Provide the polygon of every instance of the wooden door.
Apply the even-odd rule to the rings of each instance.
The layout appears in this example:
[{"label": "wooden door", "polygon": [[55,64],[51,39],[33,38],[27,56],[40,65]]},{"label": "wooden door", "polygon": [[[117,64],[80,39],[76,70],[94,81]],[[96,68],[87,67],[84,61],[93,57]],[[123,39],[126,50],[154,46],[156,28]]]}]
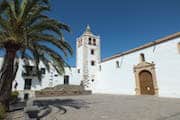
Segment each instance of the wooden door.
[{"label": "wooden door", "polygon": [[152,74],[148,71],[142,71],[142,73],[141,71],[139,75],[140,81],[140,90],[142,95],[155,95],[155,92],[153,82]]}]

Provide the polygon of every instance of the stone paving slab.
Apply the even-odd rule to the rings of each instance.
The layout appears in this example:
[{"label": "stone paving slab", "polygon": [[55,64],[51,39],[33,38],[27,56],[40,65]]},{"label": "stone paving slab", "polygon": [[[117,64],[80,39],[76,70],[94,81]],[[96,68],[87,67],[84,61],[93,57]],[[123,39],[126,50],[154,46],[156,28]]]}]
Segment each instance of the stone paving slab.
[{"label": "stone paving slab", "polygon": [[45,104],[47,108],[42,110],[50,110],[48,111],[50,112],[40,119],[43,120],[180,120],[180,99],[170,98],[163,98],[152,96],[137,96],[117,95],[110,95],[94,94],[96,95],[74,96],[68,96],[49,98],[38,98],[37,100],[41,101],[42,100],[40,108],[41,107]]}]

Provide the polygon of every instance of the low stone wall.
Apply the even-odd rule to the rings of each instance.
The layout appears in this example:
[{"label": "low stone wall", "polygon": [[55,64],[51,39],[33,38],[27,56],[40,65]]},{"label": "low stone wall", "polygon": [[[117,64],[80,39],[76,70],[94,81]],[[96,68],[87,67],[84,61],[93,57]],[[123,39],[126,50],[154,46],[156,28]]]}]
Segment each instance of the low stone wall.
[{"label": "low stone wall", "polygon": [[58,86],[44,88],[43,90],[58,90],[63,91],[61,90],[68,91],[84,91],[84,87],[79,85],[56,85]]},{"label": "low stone wall", "polygon": [[45,90],[43,91],[35,91],[35,96],[38,97],[50,97],[59,96],[63,96],[78,95],[87,95],[91,94],[91,91],[64,91],[50,90]]},{"label": "low stone wall", "polygon": [[38,97],[50,97],[59,96],[63,96],[78,95],[87,95],[91,94],[91,91],[83,90],[85,89],[81,86],[75,85],[60,85],[50,88],[46,88],[42,90],[38,91],[35,91],[35,96]]}]

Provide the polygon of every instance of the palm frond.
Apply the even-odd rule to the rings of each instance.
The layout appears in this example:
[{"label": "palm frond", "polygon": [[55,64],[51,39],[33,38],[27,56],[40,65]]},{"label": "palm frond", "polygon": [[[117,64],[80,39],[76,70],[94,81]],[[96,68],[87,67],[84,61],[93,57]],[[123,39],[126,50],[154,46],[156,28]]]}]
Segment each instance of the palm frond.
[{"label": "palm frond", "polygon": [[48,6],[49,6],[49,0],[24,0],[25,2],[23,6],[22,4],[23,8],[22,6],[22,12],[19,17],[24,20],[26,20],[26,19],[28,16],[28,14],[31,14],[32,10],[36,7],[41,5],[45,5],[44,4]]},{"label": "palm frond", "polygon": [[41,54],[40,57],[40,59],[48,71],[49,73],[50,71],[50,63],[49,65],[50,62],[45,55],[46,54]]},{"label": "palm frond", "polygon": [[65,41],[60,39],[60,40],[55,37],[55,36],[47,34],[31,34],[31,36],[29,36],[35,40],[35,42],[45,42],[50,43],[54,45],[62,51],[67,58],[68,54],[72,55],[73,51],[70,45]]},{"label": "palm frond", "polygon": [[[41,79],[41,75],[39,72],[39,65],[41,60],[42,62],[47,69],[50,70],[50,62],[54,68],[55,68],[60,75],[64,72],[64,67],[69,66],[64,59],[70,55],[72,55],[73,51],[71,47],[68,42],[63,39],[63,33],[64,31],[71,32],[69,26],[63,23],[51,18],[46,15],[46,12],[50,10],[50,6],[49,1],[51,0],[1,0],[0,3],[0,47],[5,48],[3,47],[9,43],[7,42],[12,42],[13,44],[18,46],[18,48],[16,52],[18,52],[18,56],[24,58],[29,59],[33,59],[35,65],[38,72],[38,76],[39,80]],[[57,51],[49,47],[48,46],[47,44],[51,44],[59,49],[62,53],[57,53]],[[25,51],[28,50],[30,51],[30,53]],[[41,43],[45,43],[46,45],[45,45]]]},{"label": "palm frond", "polygon": [[0,25],[1,29],[5,30],[7,30],[5,31],[10,30],[10,26],[7,20],[6,20],[0,16]]},{"label": "palm frond", "polygon": [[10,7],[10,13],[13,14],[9,16],[12,17],[13,17],[14,20],[17,19],[16,10],[15,2],[14,1],[10,1],[9,5]]},{"label": "palm frond", "polygon": [[28,30],[29,33],[35,33],[48,31],[53,32],[60,36],[63,36],[61,31],[58,26],[54,24],[55,23],[48,21],[50,20],[43,20],[31,26]]},{"label": "palm frond", "polygon": [[39,80],[40,82],[41,80],[42,75],[41,77],[39,66],[40,60],[39,56],[40,56],[38,52],[36,47],[34,46],[30,48],[32,49],[31,50],[33,54],[35,67],[37,72],[37,76]]},{"label": "palm frond", "polygon": [[48,47],[44,45],[40,45],[36,44],[35,45],[39,52],[40,51],[44,53],[49,56],[49,57],[53,63],[51,64],[54,64],[56,66],[56,70],[58,70],[58,73],[62,74],[64,71],[64,67],[68,66],[68,65],[64,60],[59,54],[52,50]]},{"label": "palm frond", "polygon": [[13,0],[15,8],[15,11],[16,15],[19,15],[20,10],[19,9],[20,4],[20,0]]},{"label": "palm frond", "polygon": [[0,2],[0,14],[1,14],[6,10],[8,6],[8,2],[6,0],[2,0],[4,1]]}]

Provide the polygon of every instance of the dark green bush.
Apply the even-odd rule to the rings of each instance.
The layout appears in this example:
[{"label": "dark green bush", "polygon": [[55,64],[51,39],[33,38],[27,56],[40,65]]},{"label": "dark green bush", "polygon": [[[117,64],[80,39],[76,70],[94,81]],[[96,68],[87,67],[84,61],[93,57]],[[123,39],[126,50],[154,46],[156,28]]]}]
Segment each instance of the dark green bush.
[{"label": "dark green bush", "polygon": [[15,102],[18,98],[19,92],[17,91],[12,91],[10,97],[10,102]]}]

